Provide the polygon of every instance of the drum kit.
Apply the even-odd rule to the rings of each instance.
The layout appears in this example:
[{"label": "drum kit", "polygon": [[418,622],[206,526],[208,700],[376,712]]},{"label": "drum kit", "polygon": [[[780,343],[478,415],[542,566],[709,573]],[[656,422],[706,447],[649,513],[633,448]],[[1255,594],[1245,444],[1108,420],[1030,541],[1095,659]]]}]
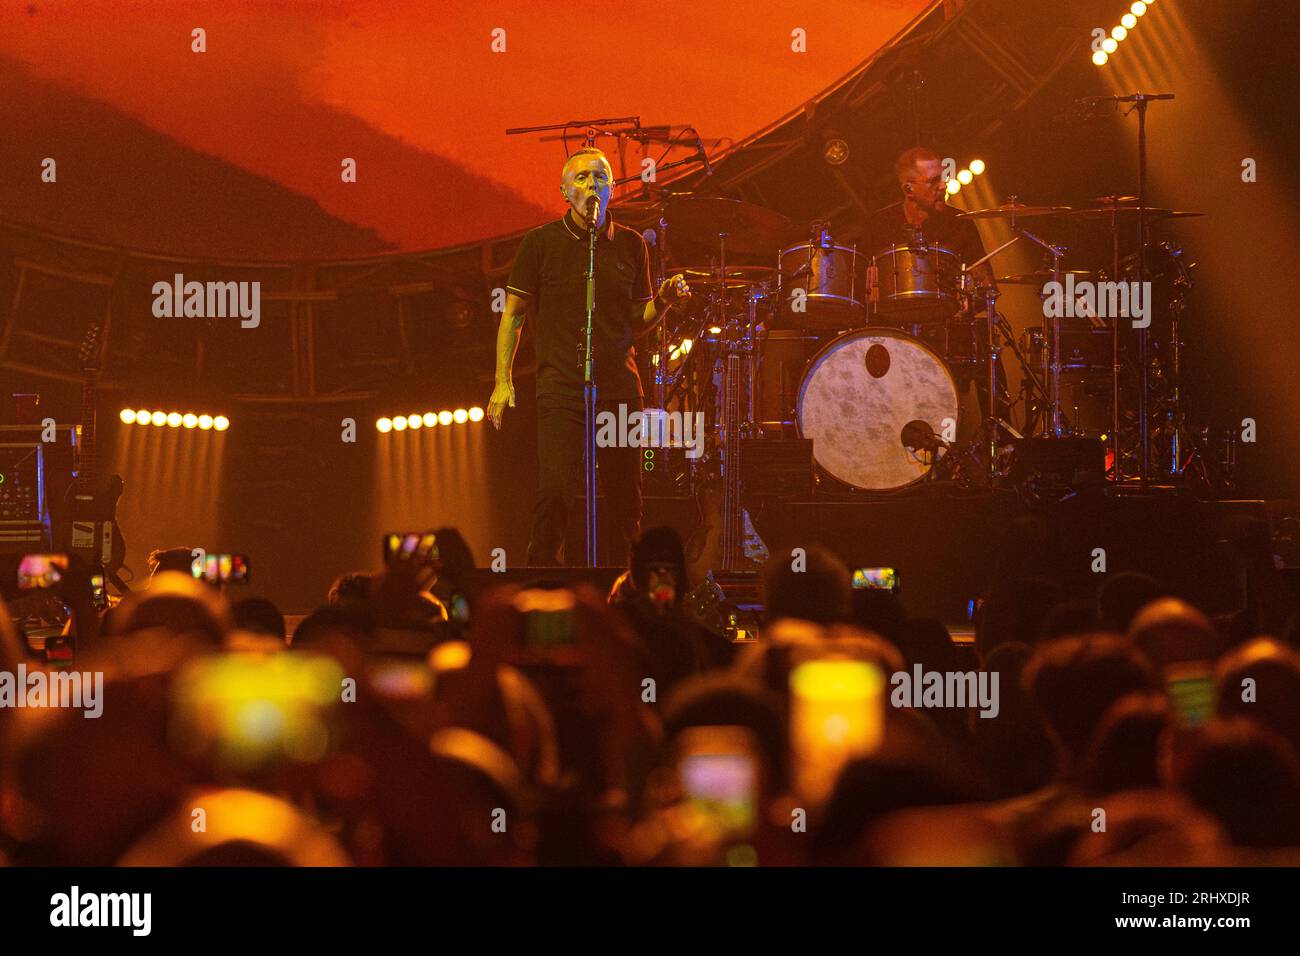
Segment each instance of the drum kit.
[{"label": "drum kit", "polygon": [[[802,227],[776,212],[739,200],[678,193],[646,209],[656,217],[647,231],[659,277],[684,272],[694,293],[688,305],[670,313],[649,356],[647,405],[704,413],[709,443],[694,480],[722,486],[722,569],[736,569],[741,562],[739,442],[756,439],[809,439],[820,489],[849,496],[899,492],[925,481],[946,481],[988,487],[1008,482],[1013,444],[1025,436],[1088,437],[1106,443],[1108,480],[1122,484],[1138,472],[1125,398],[1152,378],[1136,369],[1125,321],[1084,315],[1079,323],[1046,309],[1019,338],[997,306],[1001,286],[1073,287],[1084,280],[1133,278],[1132,262],[1121,257],[1119,235],[1136,209],[1133,197],[1103,197],[1085,209],[1026,205],[1013,199],[1000,206],[961,213],[962,218],[1002,220],[1014,238],[976,263],[963,263],[953,249],[917,241],[867,250],[835,240],[825,220]],[[1178,321],[1191,280],[1179,249],[1167,243],[1147,248],[1147,274],[1168,279],[1154,328],[1157,393],[1150,396],[1165,476],[1178,476],[1192,451],[1183,415]],[[1115,238],[1108,268],[1085,272],[1064,269],[1064,250],[1023,229],[1020,220],[1066,217],[1110,227]],[[1030,242],[1045,251],[1045,269],[978,282],[976,269],[1016,241]],[[973,379],[985,390],[979,428],[962,428],[968,439],[957,441],[962,395]],[[1004,350],[1021,364],[1020,427],[1008,423],[1012,406],[1000,368]],[[1148,223],[1200,214],[1147,208]],[[1082,391],[1100,398],[1100,408],[1083,409],[1077,399]]]}]

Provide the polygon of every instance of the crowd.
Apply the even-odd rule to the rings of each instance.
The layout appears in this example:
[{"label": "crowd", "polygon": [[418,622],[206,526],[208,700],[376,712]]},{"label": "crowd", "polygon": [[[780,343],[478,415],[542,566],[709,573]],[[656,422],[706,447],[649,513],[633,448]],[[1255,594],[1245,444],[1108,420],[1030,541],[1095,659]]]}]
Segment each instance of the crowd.
[{"label": "crowd", "polygon": [[[735,642],[693,612],[681,539],[669,528],[646,530],[609,595],[539,577],[525,586],[482,587],[470,550],[455,529],[437,530],[433,547],[395,555],[381,571],[340,576],[322,606],[290,627],[272,601],[232,595],[189,574],[189,548],[154,553],[150,585],[104,613],[90,607],[75,567],[57,587],[72,616],[73,662],[42,662],[0,604],[0,670],[103,672],[102,715],[52,707],[0,708],[0,861],[10,865],[1215,865],[1300,863],[1300,655],[1293,633],[1263,636],[1237,618],[1212,619],[1144,574],[1112,573],[1086,602],[1028,571],[1008,572],[981,607],[972,644],[955,642],[941,621],[911,617],[894,591],[852,587],[849,569],[833,554],[812,546],[798,562],[776,555],[761,572],[764,615],[758,640]],[[926,702],[893,692],[899,674],[939,674],[942,691]],[[965,674],[997,700],[951,699]]]}]

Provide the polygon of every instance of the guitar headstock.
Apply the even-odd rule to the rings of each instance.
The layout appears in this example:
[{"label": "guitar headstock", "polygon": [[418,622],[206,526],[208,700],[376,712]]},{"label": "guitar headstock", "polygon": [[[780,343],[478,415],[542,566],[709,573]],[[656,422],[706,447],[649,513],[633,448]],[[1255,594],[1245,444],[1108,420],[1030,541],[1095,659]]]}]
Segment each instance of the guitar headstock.
[{"label": "guitar headstock", "polygon": [[83,338],[79,353],[79,360],[83,372],[90,373],[97,372],[100,367],[103,322],[94,322],[87,330]]}]

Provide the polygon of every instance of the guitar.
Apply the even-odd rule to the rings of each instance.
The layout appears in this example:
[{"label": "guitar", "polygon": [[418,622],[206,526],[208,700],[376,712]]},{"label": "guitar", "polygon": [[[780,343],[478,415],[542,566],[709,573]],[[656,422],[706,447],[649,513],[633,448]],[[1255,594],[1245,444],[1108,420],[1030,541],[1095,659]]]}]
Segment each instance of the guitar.
[{"label": "guitar", "polygon": [[80,440],[77,472],[64,500],[52,534],[56,550],[79,557],[94,573],[101,573],[123,593],[130,591],[117,574],[124,562],[126,548],[124,538],[116,520],[116,508],[124,487],[122,478],[115,474],[101,481],[97,475],[95,442],[96,390],[100,361],[102,323],[94,323],[86,333],[79,354],[83,374]]}]

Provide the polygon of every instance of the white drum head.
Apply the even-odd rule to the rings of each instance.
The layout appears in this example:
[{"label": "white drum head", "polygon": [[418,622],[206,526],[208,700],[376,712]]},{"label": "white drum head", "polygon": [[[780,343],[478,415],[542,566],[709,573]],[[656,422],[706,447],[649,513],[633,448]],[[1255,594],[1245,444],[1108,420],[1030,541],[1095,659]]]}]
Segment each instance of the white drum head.
[{"label": "white drum head", "polygon": [[818,465],[838,481],[866,490],[893,490],[922,479],[930,469],[929,454],[909,451],[900,441],[904,426],[913,419],[927,422],[936,434],[943,435],[949,422],[955,434],[959,403],[954,379],[937,354],[921,342],[893,329],[874,329],[848,333],[826,346],[811,362],[800,388],[797,417],[801,436],[813,440],[813,456]]}]

